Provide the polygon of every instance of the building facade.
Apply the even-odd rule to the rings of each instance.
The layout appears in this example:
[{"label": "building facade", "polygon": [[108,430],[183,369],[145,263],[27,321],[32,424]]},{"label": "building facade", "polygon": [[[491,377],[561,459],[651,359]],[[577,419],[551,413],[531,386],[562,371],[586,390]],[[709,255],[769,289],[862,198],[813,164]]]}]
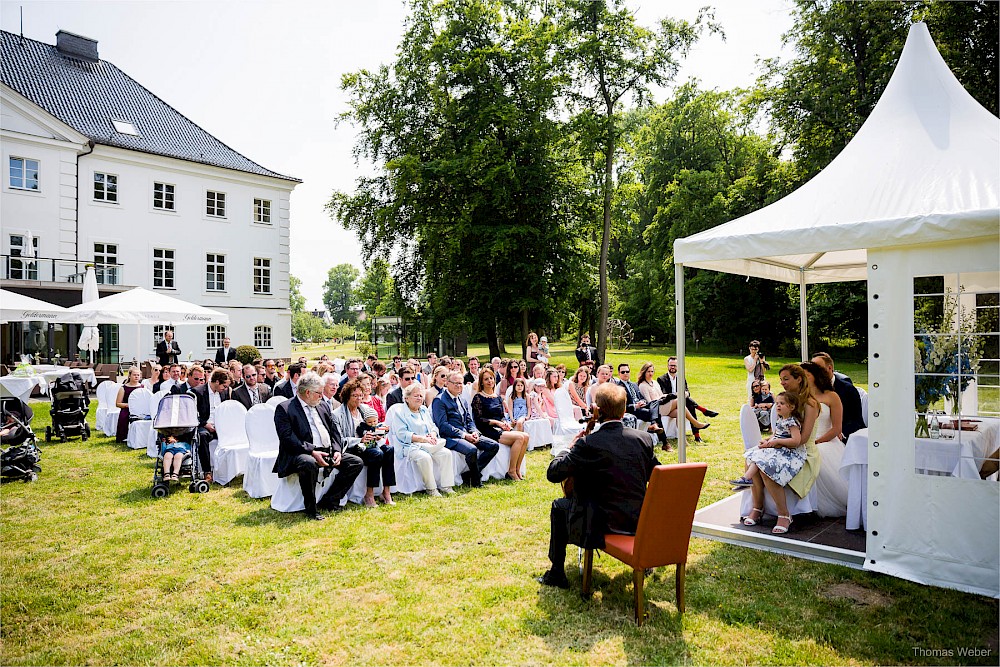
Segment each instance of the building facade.
[{"label": "building facade", "polygon": [[[225,335],[236,345],[255,344],[264,356],[290,357],[291,318],[288,306],[290,195],[299,180],[268,170],[223,144],[108,62],[98,58],[96,41],[61,31],[54,46],[4,32],[0,102],[0,137],[3,165],[0,223],[2,259],[0,287],[68,307],[81,301],[82,276],[88,264],[95,265],[101,296],[139,286],[227,313],[228,326],[178,325],[174,332],[184,358],[200,359],[213,356]],[[1,356],[6,362],[22,354],[68,358],[77,353],[78,326],[28,322],[4,324]],[[142,326],[137,346],[132,325],[102,325],[101,360],[150,358],[165,327]]]}]

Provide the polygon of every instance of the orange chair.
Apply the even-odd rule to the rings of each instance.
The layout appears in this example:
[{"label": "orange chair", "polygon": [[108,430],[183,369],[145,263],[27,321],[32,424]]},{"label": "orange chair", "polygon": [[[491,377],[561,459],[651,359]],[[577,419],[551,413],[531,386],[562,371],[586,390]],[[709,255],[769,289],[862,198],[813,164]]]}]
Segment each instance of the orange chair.
[{"label": "orange chair", "polygon": [[[641,511],[635,535],[605,534],[605,553],[633,567],[636,624],[641,626],[645,614],[643,591],[645,569],[676,564],[676,596],[679,613],[684,611],[684,582],[689,543],[694,516],[707,468],[706,463],[688,463],[656,466],[652,473]],[[592,580],[593,550],[587,549],[584,555],[582,588],[584,596],[590,596]]]}]

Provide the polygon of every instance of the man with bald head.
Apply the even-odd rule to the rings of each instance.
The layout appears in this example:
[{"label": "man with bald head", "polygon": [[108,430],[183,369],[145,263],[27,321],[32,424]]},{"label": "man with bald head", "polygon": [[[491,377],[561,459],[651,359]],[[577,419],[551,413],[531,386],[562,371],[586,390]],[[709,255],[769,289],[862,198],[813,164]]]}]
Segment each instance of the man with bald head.
[{"label": "man with bald head", "polygon": [[433,402],[432,407],[433,420],[441,436],[446,439],[446,447],[464,456],[469,469],[463,476],[473,488],[482,485],[482,469],[496,456],[500,447],[499,443],[481,434],[474,423],[471,408],[463,396],[463,376],[460,372],[454,371],[448,375],[445,391],[440,392]]}]

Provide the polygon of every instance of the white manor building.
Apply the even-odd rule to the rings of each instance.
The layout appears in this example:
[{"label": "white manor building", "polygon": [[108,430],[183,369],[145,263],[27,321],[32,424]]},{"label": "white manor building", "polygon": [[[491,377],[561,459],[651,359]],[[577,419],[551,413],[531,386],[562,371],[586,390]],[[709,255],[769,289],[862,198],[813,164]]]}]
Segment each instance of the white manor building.
[{"label": "white manor building", "polygon": [[[60,30],[55,46],[2,31],[0,103],[0,143],[3,169],[0,196],[0,287],[68,307],[82,301],[82,276],[88,263],[95,265],[102,296],[139,286],[227,313],[230,323],[224,327],[181,325],[174,331],[184,359],[211,358],[226,334],[235,346],[254,343],[265,357],[290,357],[291,319],[289,308],[289,199],[299,180],[264,168],[222,143],[113,65],[98,58],[97,41]],[[22,353],[68,358],[78,353],[79,326],[38,322],[2,324],[0,359],[6,364]],[[101,325],[100,361],[152,357],[163,327],[143,326],[138,350],[134,326]]]}]

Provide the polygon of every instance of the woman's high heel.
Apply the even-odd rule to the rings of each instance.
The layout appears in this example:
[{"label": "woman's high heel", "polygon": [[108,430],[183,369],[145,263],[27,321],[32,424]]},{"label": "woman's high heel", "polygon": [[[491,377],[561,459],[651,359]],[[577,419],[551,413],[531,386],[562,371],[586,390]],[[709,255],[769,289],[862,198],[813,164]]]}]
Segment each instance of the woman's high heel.
[{"label": "woman's high heel", "polygon": [[753,508],[750,514],[742,519],[742,523],[747,526],[752,526],[757,525],[763,515],[763,508]]},{"label": "woman's high heel", "polygon": [[[792,519],[790,515],[778,515],[778,524],[771,530],[772,534],[783,534],[787,533],[792,523]],[[788,523],[784,526],[780,525],[782,520],[787,520]]]}]

